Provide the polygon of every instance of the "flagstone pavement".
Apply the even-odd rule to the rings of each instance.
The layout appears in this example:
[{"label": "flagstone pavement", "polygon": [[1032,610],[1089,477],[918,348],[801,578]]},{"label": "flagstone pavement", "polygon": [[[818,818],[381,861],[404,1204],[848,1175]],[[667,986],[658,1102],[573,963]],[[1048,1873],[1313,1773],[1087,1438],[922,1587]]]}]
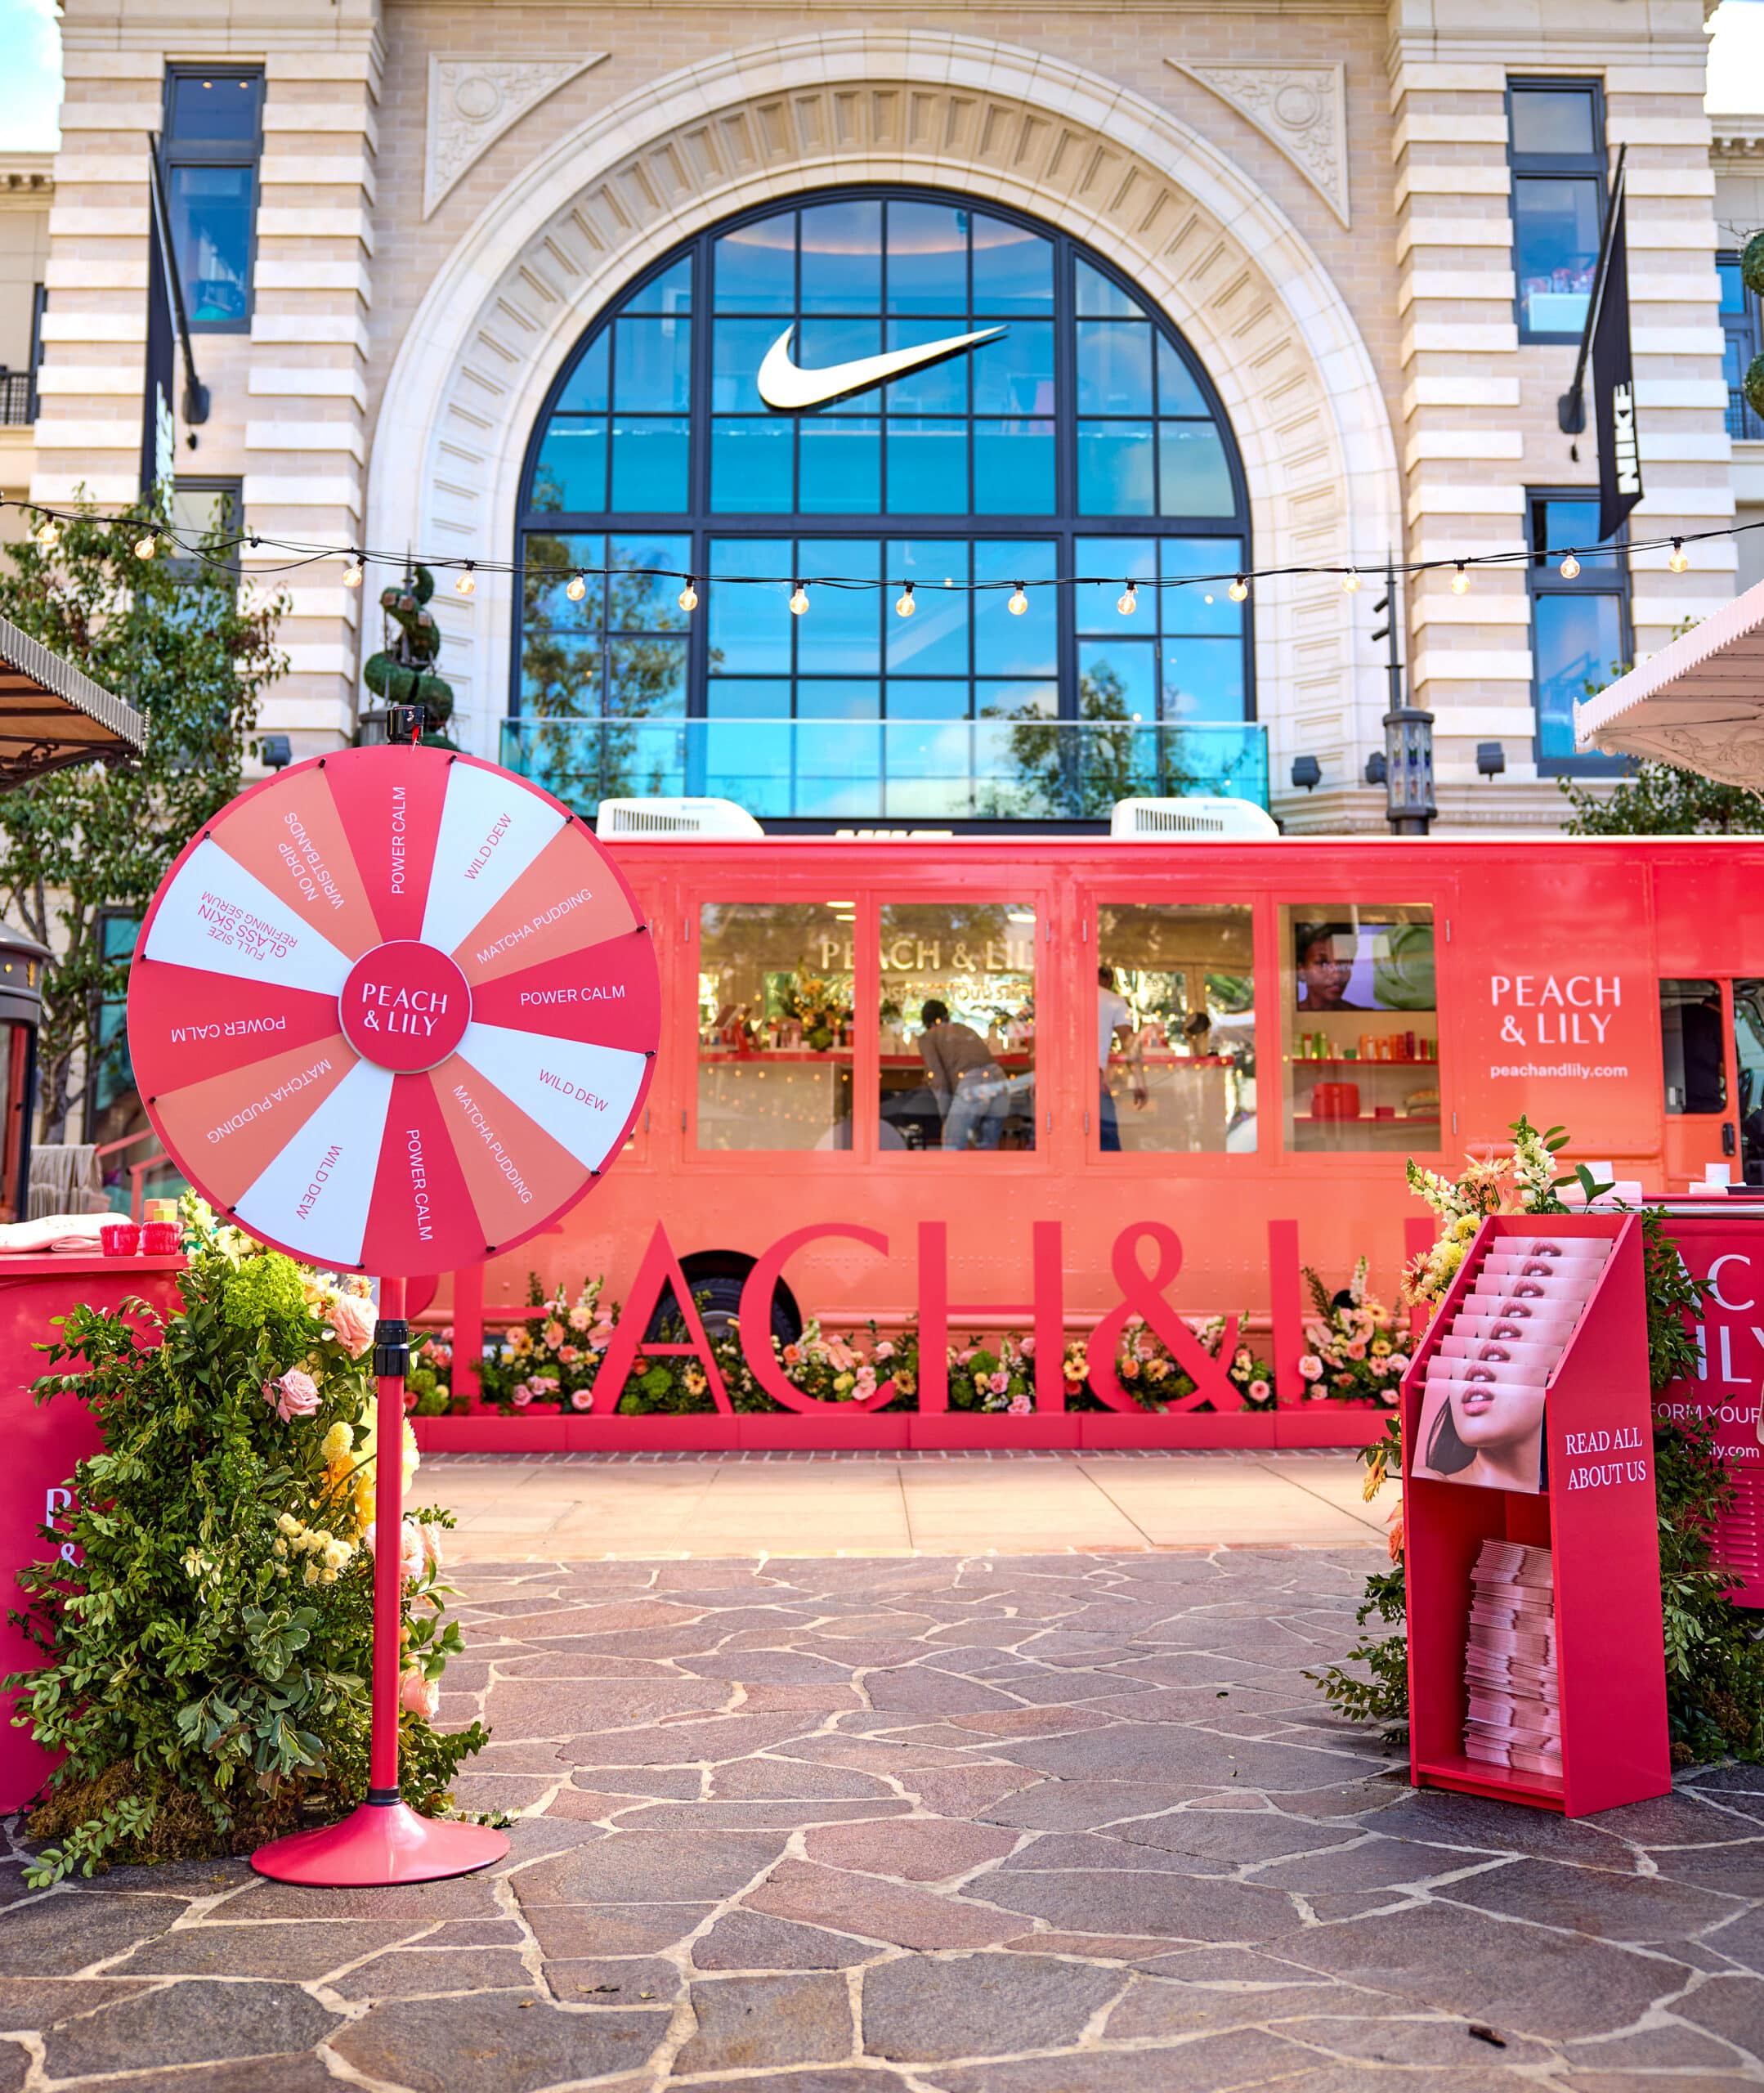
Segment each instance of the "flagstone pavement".
[{"label": "flagstone pavement", "polygon": [[311,2093],[339,2084],[423,2093],[1212,2093],[1267,2086],[1289,2093],[1693,2092],[1764,2083],[1764,1769],[1704,1770],[1668,1798],[1583,1822],[1408,1789],[1397,1764],[1330,1715],[1303,1674],[1350,1647],[1355,1593],[1377,1552],[1354,1546],[1105,1555],[475,1563],[467,1571],[468,1657],[449,1670],[448,1716],[486,1715],[496,1735],[461,1800],[517,1813],[509,1861],[483,1876],[402,1890],[323,1893],[260,1882],[241,1861],[123,1871],[33,1894],[13,1858],[0,1865],[0,2093]]}]

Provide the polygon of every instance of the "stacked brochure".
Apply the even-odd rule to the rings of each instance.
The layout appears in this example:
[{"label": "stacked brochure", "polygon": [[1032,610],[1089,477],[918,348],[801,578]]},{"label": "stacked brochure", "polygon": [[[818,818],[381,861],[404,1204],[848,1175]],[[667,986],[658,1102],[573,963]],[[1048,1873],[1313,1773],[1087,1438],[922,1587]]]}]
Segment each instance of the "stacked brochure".
[{"label": "stacked brochure", "polygon": [[1537,1492],[1545,1486],[1542,1427],[1547,1386],[1608,1262],[1613,1244],[1607,1239],[1538,1237],[1495,1239],[1426,1362],[1417,1473],[1473,1486]]},{"label": "stacked brochure", "polygon": [[1562,1767],[1551,1553],[1548,1548],[1490,1539],[1484,1544],[1472,1572],[1473,1588],[1466,1654],[1466,1682],[1468,1700],[1464,1750],[1470,1759],[1520,1771],[1561,1776]]}]

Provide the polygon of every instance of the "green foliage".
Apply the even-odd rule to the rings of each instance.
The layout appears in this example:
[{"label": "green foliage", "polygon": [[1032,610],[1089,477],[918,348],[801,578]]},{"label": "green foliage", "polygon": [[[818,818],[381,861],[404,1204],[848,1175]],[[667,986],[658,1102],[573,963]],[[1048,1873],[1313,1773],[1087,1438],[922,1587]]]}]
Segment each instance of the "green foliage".
[{"label": "green foliage", "polygon": [[[34,1863],[38,1883],[118,1861],[231,1852],[318,1812],[335,1814],[365,1792],[373,1571],[361,1526],[370,1516],[375,1459],[368,1374],[321,1320],[326,1290],[289,1260],[225,1229],[197,1238],[178,1311],[163,1320],[139,1300],[111,1313],[78,1306],[59,1324],[38,1400],[87,1401],[100,1428],[101,1450],[75,1469],[73,1509],[60,1528],[43,1530],[52,1555],[20,1573],[27,1611],[12,1616],[45,1655],[43,1668],[14,1677],[20,1716],[45,1748],[66,1752],[31,1831],[57,1841]],[[460,1647],[457,1625],[445,1620],[437,1547],[430,1531],[405,1585],[405,1678],[419,1697]],[[446,1807],[453,1769],[486,1740],[481,1726],[444,1737],[408,1704],[401,1728],[405,1799],[432,1813]],[[305,1375],[287,1422],[275,1405],[291,1371]]]},{"label": "green foliage", "polygon": [[1710,1539],[1714,1522],[1734,1500],[1733,1486],[1715,1446],[1713,1425],[1692,1414],[1654,1432],[1669,1725],[1674,1764],[1689,1764],[1729,1755],[1753,1761],[1764,1758],[1764,1638],[1753,1614],[1735,1607],[1726,1595],[1738,1580],[1716,1566]]},{"label": "green foliage", "polygon": [[1764,800],[1750,790],[1722,783],[1664,762],[1642,760],[1633,776],[1622,779],[1610,791],[1565,777],[1557,782],[1574,811],[1565,825],[1567,833],[1580,836],[1749,834],[1764,832]]},{"label": "green foliage", "polygon": [[146,754],[127,766],[72,765],[0,796],[0,904],[7,917],[58,954],[47,975],[38,1051],[43,1126],[58,1140],[71,1101],[71,1074],[77,1060],[96,1071],[106,1055],[99,1035],[101,1005],[125,993],[128,958],[105,954],[102,918],[107,911],[141,915],[173,856],[193,832],[236,794],[262,692],[287,666],[274,643],[286,598],[262,599],[241,587],[219,536],[204,540],[202,553],[136,559],[132,547],[159,512],[137,508],[111,521],[87,510],[62,525],[60,544],[47,552],[29,539],[8,546],[0,567],[0,613],[149,716]]},{"label": "green foliage", "polygon": [[1404,1570],[1400,1562],[1387,1571],[1373,1573],[1367,1580],[1363,1600],[1356,1611],[1355,1621],[1363,1629],[1374,1612],[1391,1632],[1365,1634],[1348,1655],[1347,1663],[1364,1667],[1363,1676],[1337,1665],[1305,1675],[1320,1686],[1327,1701],[1350,1722],[1380,1728],[1383,1741],[1395,1749],[1408,1741],[1408,1695],[1406,1634],[1400,1631],[1406,1609]]}]

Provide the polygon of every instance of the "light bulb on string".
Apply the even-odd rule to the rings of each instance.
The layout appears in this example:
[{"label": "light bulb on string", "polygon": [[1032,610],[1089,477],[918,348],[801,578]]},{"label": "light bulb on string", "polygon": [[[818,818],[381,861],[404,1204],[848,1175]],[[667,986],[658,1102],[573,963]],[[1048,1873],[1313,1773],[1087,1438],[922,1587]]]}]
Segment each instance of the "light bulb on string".
[{"label": "light bulb on string", "polygon": [[902,592],[897,600],[895,607],[898,615],[903,618],[911,618],[915,613],[914,585],[909,581],[903,585]]},{"label": "light bulb on string", "polygon": [[46,517],[34,534],[36,544],[44,552],[53,550],[60,541],[60,533],[59,525],[52,517]]},{"label": "light bulb on string", "polygon": [[1682,538],[1674,537],[1672,541],[1672,549],[1668,559],[1668,565],[1671,571],[1676,573],[1681,573],[1686,571],[1689,564],[1688,555],[1684,552]]},{"label": "light bulb on string", "polygon": [[154,532],[150,529],[136,541],[133,549],[135,557],[144,561],[150,560],[154,558],[157,550],[157,540]]},{"label": "light bulb on string", "polygon": [[804,615],[810,607],[806,586],[799,580],[794,585],[789,606],[792,613],[798,616]]},{"label": "light bulb on string", "polygon": [[1574,552],[1570,549],[1560,562],[1559,571],[1561,577],[1565,580],[1573,580],[1581,573],[1581,564]]},{"label": "light bulb on string", "polygon": [[574,574],[566,585],[565,594],[570,601],[580,603],[587,594],[587,585],[584,576],[580,572]]},{"label": "light bulb on string", "polygon": [[1245,576],[1239,573],[1229,585],[1227,593],[1232,602],[1241,603],[1247,599],[1250,593],[1248,582]]},{"label": "light bulb on string", "polygon": [[1470,583],[1465,563],[1458,561],[1456,564],[1450,585],[1453,593],[1461,596],[1467,593]]},{"label": "light bulb on string", "polygon": [[457,578],[454,586],[457,594],[463,597],[470,597],[474,594],[476,586],[475,574],[475,562],[468,560],[465,562],[463,570]]},{"label": "light bulb on string", "polygon": [[1351,569],[1342,577],[1341,586],[1344,594],[1351,594],[1358,592],[1361,585],[1361,580],[1357,571]]},{"label": "light bulb on string", "polygon": [[359,551],[354,551],[351,555],[342,577],[344,587],[351,589],[359,588],[363,582],[365,570],[362,556]]},{"label": "light bulb on string", "polygon": [[692,576],[688,576],[677,600],[678,607],[683,613],[690,614],[698,607],[699,598]]},{"label": "light bulb on string", "polygon": [[1012,615],[1019,616],[1026,613],[1029,607],[1028,598],[1023,585],[1019,580],[1015,585],[1008,603],[1008,609]]},{"label": "light bulb on string", "polygon": [[1123,592],[1117,600],[1117,610],[1122,616],[1132,616],[1137,610],[1137,593],[1133,583],[1130,578],[1124,584]]}]

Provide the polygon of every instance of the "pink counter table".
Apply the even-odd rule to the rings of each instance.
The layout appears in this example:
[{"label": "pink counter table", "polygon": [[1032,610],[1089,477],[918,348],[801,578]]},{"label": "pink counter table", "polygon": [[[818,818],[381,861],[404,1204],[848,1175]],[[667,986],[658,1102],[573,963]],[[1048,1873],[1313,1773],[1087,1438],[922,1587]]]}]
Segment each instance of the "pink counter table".
[{"label": "pink counter table", "polygon": [[[0,1676],[34,1666],[40,1655],[3,1613],[23,1604],[16,1575],[24,1564],[43,1558],[50,1548],[37,1531],[65,1512],[74,1464],[100,1446],[96,1424],[83,1403],[66,1396],[38,1406],[31,1386],[49,1367],[36,1347],[53,1338],[52,1320],[80,1303],[110,1309],[134,1295],[168,1313],[178,1305],[175,1279],[186,1266],[182,1257],[117,1258],[75,1254],[0,1257],[0,1443],[6,1451],[0,1480]],[[16,1696],[0,1692],[0,1813],[20,1808],[35,1794],[56,1760],[11,1722]]]}]

